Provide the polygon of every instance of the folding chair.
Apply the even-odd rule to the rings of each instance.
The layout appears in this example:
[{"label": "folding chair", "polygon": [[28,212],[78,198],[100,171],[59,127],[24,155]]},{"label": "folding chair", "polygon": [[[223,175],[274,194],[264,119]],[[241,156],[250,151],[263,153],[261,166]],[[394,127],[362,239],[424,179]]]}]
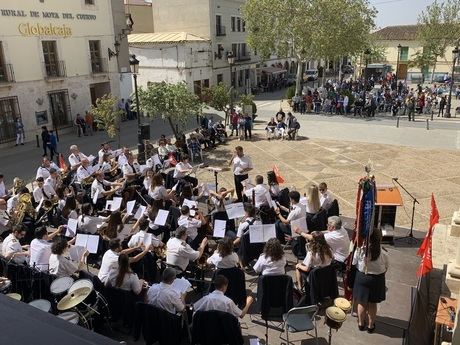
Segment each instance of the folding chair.
[{"label": "folding chair", "polygon": [[[283,314],[284,328],[286,333],[286,337],[287,345],[290,345],[289,337],[289,333],[307,332],[307,333],[314,329],[315,335],[316,344],[318,344],[317,332],[316,317],[319,308],[315,305],[310,306],[293,308],[289,310],[286,314]],[[285,340],[281,336],[280,334],[280,339]]]}]

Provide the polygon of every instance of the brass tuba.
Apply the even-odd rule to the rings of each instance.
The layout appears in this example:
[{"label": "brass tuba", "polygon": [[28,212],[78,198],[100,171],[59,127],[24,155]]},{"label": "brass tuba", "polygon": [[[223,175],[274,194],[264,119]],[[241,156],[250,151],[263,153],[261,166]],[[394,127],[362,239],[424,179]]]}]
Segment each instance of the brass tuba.
[{"label": "brass tuba", "polygon": [[14,209],[12,214],[13,214],[12,218],[13,222],[11,222],[15,225],[17,225],[21,224],[26,214],[27,214],[33,218],[35,218],[35,210],[32,205],[32,201],[31,203],[32,198],[31,194],[27,193],[24,193],[19,196],[17,205]]}]

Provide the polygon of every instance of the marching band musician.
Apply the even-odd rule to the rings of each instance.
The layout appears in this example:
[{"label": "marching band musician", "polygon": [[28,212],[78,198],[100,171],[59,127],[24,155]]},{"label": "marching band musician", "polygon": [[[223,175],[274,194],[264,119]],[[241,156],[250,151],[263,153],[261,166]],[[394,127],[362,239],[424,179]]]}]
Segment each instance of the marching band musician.
[{"label": "marching band musician", "polygon": [[75,242],[72,239],[69,243],[64,237],[58,237],[53,243],[51,247],[51,253],[49,260],[49,272],[59,278],[61,277],[65,277],[74,275],[83,268],[86,262],[86,259],[89,254],[88,250],[84,251],[78,263],[71,260],[69,256],[69,252],[70,242]]},{"label": "marching band musician", "polygon": [[183,271],[185,271],[190,261],[194,261],[199,259],[203,254],[207,244],[207,237],[203,238],[199,247],[198,250],[194,250],[186,241],[187,237],[187,228],[183,226],[179,226],[176,230],[176,235],[167,242],[166,246],[167,250],[166,255],[166,263],[175,266],[179,268]]},{"label": "marching band musician", "polygon": [[50,170],[53,169],[58,172],[59,168],[54,162],[50,162],[50,161],[47,157],[43,157],[43,159],[42,164],[38,167],[36,175],[36,178],[41,177],[45,180],[50,176]]},{"label": "marching band musician", "polygon": [[119,157],[117,156],[121,153],[121,149],[113,151],[110,146],[108,142],[104,142],[106,143],[101,144],[101,148],[98,152],[98,163],[101,164],[102,164],[103,156],[104,154],[108,154],[114,158]]},{"label": "marching band musician", "polygon": [[52,233],[48,234],[46,226],[41,226],[35,230],[35,239],[31,241],[29,249],[30,257],[29,266],[33,267],[40,271],[48,271],[49,261],[51,254],[51,248],[52,244],[50,241],[58,235],[60,234],[64,227],[62,224],[59,228]]},{"label": "marching band musician", "polygon": [[130,151],[127,156],[127,160],[126,164],[124,164],[122,169],[123,171],[123,177],[126,178],[128,184],[136,184],[136,181],[137,183],[140,172],[140,167],[138,163],[134,161],[134,156]]},{"label": "marching band musician", "polygon": [[46,199],[51,200],[56,194],[56,190],[58,183],[58,170],[51,168],[49,177],[45,179],[44,184],[42,190],[43,195]]},{"label": "marching band musician", "polygon": [[130,152],[130,151],[127,147],[123,147],[121,154],[118,157],[117,161],[119,166],[124,166],[128,161],[128,156]]},{"label": "marching band musician", "polygon": [[26,234],[26,229],[20,224],[13,227],[12,233],[7,236],[3,242],[2,247],[2,256],[6,259],[14,262],[18,264],[23,264],[28,261],[29,251],[29,245],[21,245],[20,240],[24,238]]},{"label": "marching band musician", "polygon": [[243,147],[237,146],[234,152],[230,162],[230,166],[232,167],[232,171],[234,175],[235,188],[237,196],[239,202],[243,201],[243,197],[242,190],[243,192],[243,187],[241,182],[248,179],[248,172],[252,170],[253,168],[252,160],[247,156],[244,155]]},{"label": "marching band musician", "polygon": [[196,211],[195,217],[190,217],[190,210],[188,206],[182,206],[180,210],[181,214],[177,222],[179,226],[182,226],[186,228],[187,232],[188,241],[192,248],[197,248],[199,245],[198,241],[201,239],[197,238],[198,234],[198,230],[202,225],[206,224],[206,220],[200,211]]},{"label": "marching band musician", "polygon": [[196,187],[198,183],[197,179],[189,175],[192,172],[193,168],[189,163],[189,156],[185,154],[181,157],[180,163],[179,161],[175,167],[173,177],[176,181],[179,180],[184,180],[190,183],[195,187]]},{"label": "marching band musician", "polygon": [[91,167],[87,158],[85,158],[81,160],[81,164],[79,168],[77,170],[77,179],[76,177],[77,182],[82,183],[83,181],[84,180],[91,176],[93,172]]},{"label": "marching band musician", "polygon": [[112,196],[117,190],[123,186],[123,183],[115,182],[110,182],[104,179],[104,173],[100,170],[95,173],[95,178],[91,186],[91,199],[94,201],[95,194],[98,193],[97,200],[94,207],[98,210],[102,210],[105,206],[106,198]]},{"label": "marching band musician", "polygon": [[80,166],[83,159],[88,159],[88,157],[79,151],[79,149],[77,145],[71,145],[70,147],[70,151],[71,153],[68,159],[72,171],[76,171]]},{"label": "marching band musician", "polygon": [[44,181],[43,177],[38,177],[36,180],[36,185],[33,191],[33,197],[35,204],[35,205],[39,204],[42,199],[44,196],[43,191]]}]

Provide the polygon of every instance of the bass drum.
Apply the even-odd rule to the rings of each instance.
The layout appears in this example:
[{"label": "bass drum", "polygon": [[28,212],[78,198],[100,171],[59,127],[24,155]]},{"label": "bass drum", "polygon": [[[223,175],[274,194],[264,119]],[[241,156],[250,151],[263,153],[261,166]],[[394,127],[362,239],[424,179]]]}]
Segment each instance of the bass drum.
[{"label": "bass drum", "polygon": [[48,300],[42,299],[36,299],[38,300],[34,300],[28,303],[29,305],[34,307],[38,309],[48,313],[51,309],[51,304]]},{"label": "bass drum", "polygon": [[337,307],[329,307],[326,309],[325,316],[325,321],[326,325],[332,329],[333,329],[337,330],[341,328],[342,324],[346,319],[346,315],[344,311],[341,309]]}]

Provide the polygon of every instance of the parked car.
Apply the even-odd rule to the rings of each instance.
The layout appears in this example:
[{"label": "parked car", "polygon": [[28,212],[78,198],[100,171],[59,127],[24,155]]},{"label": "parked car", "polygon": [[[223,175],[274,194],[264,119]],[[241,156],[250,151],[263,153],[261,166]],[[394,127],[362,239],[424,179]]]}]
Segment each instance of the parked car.
[{"label": "parked car", "polygon": [[306,81],[316,81],[318,78],[318,70],[316,69],[309,69],[311,70],[306,70],[304,73],[303,80]]}]

